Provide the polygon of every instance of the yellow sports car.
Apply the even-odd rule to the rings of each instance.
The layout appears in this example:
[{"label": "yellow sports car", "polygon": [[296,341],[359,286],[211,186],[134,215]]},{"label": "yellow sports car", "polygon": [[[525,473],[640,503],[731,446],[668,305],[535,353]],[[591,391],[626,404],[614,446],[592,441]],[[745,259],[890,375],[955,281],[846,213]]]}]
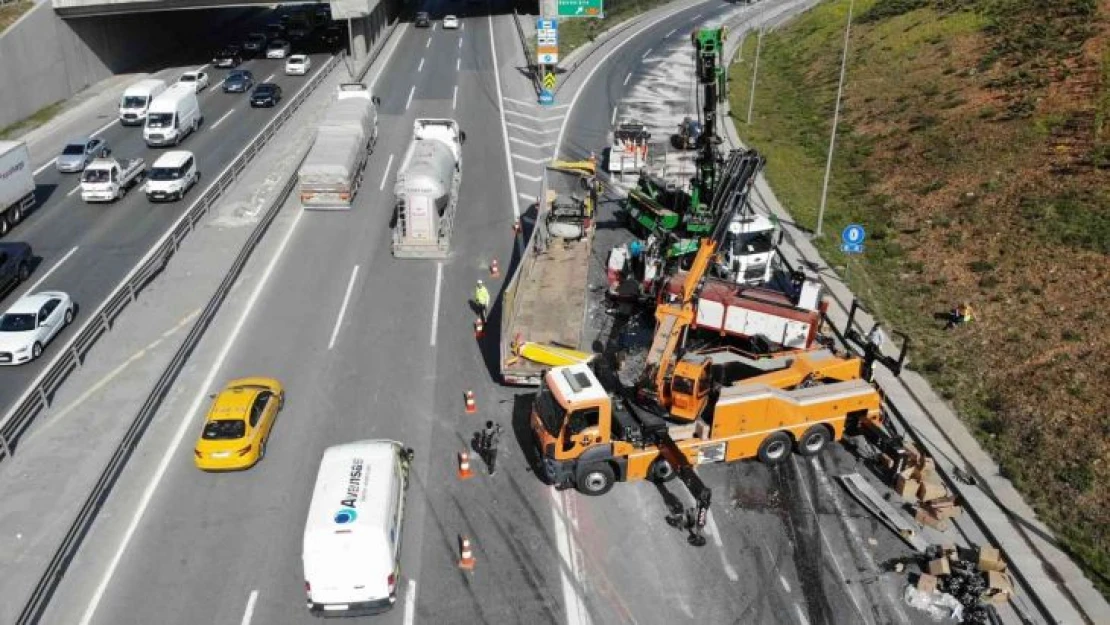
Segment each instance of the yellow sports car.
[{"label": "yellow sports car", "polygon": [[284,389],[278,380],[266,378],[244,378],[229,382],[224,390],[214,397],[214,401],[208,413],[203,430],[194,450],[195,464],[200,469],[210,471],[248,469],[265,457],[266,445],[274,422],[284,403]]}]

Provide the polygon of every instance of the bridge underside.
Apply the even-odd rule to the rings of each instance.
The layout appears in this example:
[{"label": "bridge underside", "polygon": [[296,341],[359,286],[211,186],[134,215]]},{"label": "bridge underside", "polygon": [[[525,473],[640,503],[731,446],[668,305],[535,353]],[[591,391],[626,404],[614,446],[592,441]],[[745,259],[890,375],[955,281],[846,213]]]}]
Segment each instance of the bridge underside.
[{"label": "bridge underside", "polygon": [[178,0],[52,0],[52,6],[56,14],[64,18],[74,18],[139,13],[244,7],[264,8],[279,5],[331,5],[333,19],[343,19],[364,17],[372,14],[381,0]]}]

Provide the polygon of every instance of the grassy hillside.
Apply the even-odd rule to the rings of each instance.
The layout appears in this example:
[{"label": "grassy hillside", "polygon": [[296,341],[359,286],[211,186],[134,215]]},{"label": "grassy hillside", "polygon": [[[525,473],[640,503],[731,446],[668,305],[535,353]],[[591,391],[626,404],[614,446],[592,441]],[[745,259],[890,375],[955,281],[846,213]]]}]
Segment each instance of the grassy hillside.
[{"label": "grassy hillside", "polygon": [[[1110,192],[1110,0],[857,0],[840,129],[821,250],[835,266],[847,262],[837,249],[841,227],[855,220],[868,226],[867,254],[851,261],[851,286],[884,318],[914,336],[914,364],[955,407],[1024,495],[1104,593],[1110,590],[1110,438]],[[833,108],[848,0],[830,0],[785,28],[764,37],[752,126],[745,125],[755,36],[746,40],[741,62],[731,66],[733,108],[740,135],[769,156],[767,176],[801,225],[814,228]],[[978,321],[946,333],[934,317],[962,299],[977,309]]]},{"label": "grassy hillside", "polygon": [[0,34],[4,31],[35,5],[31,0],[0,0]]}]

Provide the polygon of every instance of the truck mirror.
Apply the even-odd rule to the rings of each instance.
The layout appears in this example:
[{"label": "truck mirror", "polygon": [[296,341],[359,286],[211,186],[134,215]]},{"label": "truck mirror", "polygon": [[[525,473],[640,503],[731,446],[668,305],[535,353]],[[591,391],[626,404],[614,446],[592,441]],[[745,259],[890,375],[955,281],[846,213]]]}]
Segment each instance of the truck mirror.
[{"label": "truck mirror", "polygon": [[777,242],[776,244],[777,246],[781,246],[784,240],[784,231],[780,230],[778,234]]},{"label": "truck mirror", "polygon": [[374,95],[371,99],[373,104],[376,106],[380,106],[380,97]]},{"label": "truck mirror", "polygon": [[466,141],[466,134],[464,131],[460,131],[459,134],[460,141],[461,143]]}]

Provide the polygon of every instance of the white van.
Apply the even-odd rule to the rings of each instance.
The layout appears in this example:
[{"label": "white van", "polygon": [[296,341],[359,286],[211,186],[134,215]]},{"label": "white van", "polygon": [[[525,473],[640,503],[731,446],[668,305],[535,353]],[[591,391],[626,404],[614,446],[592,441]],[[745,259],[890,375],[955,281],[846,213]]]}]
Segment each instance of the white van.
[{"label": "white van", "polygon": [[197,130],[203,120],[195,90],[189,85],[175,84],[153,100],[148,109],[143,133],[144,139],[149,147],[179,144],[188,134]]},{"label": "white van", "polygon": [[199,180],[200,174],[197,168],[195,156],[192,152],[181,150],[173,150],[162,154],[154,163],[148,173],[145,188],[145,193],[149,201],[174,200],[180,200]]},{"label": "white van", "polygon": [[129,86],[122,94],[119,106],[119,122],[124,125],[142,125],[145,120],[148,108],[153,99],[165,91],[167,87],[165,80],[155,79],[143,79]]},{"label": "white van", "polygon": [[413,452],[393,440],[366,440],[327,448],[323,454],[303,537],[303,562],[307,605],[311,613],[324,616],[345,616],[380,613],[394,607],[399,578],[402,530],[406,489]]}]

